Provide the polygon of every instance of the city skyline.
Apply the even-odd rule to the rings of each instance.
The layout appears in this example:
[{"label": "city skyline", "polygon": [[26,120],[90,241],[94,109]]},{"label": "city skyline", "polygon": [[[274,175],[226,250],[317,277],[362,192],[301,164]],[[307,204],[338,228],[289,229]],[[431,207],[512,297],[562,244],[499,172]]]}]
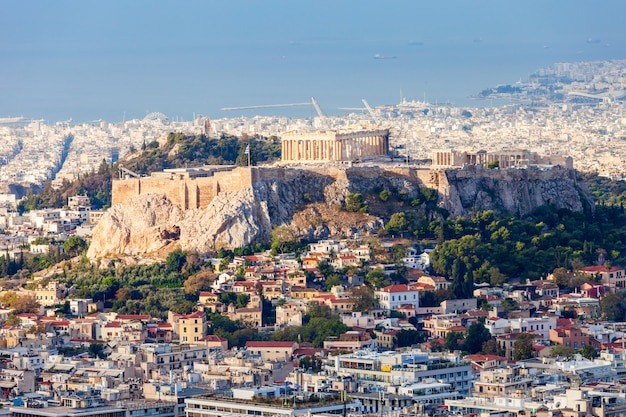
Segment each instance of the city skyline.
[{"label": "city skyline", "polygon": [[[622,58],[626,36],[618,21],[626,6],[617,0],[595,5],[583,1],[529,2],[504,3],[491,1],[467,3],[454,0],[436,4],[401,2],[382,6],[374,2],[309,2],[295,4],[278,0],[260,3],[248,1],[222,3],[188,2],[173,4],[162,2],[116,2],[88,3],[69,1],[23,5],[19,2],[5,2],[0,27],[0,53],[5,57],[0,76],[0,90],[5,98],[0,105],[0,117],[21,116],[51,120],[129,120],[158,110],[172,118],[191,119],[194,114],[222,117],[241,115],[219,111],[223,107],[302,102],[315,95],[326,113],[337,114],[339,107],[358,107],[363,97],[373,105],[397,103],[402,97],[477,106],[468,96],[500,83],[513,83],[536,70],[556,62]],[[316,115],[312,107],[270,112],[304,117]],[[377,55],[396,59],[372,59]],[[269,110],[254,110],[267,115]]]}]

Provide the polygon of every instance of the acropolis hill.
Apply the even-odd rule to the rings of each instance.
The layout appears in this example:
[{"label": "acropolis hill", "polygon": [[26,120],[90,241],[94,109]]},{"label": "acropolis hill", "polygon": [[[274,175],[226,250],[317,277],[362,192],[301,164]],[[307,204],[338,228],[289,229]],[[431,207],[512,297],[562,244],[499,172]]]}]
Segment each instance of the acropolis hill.
[{"label": "acropolis hill", "polygon": [[[472,211],[491,210],[518,216],[529,214],[538,207],[548,204],[575,211],[591,209],[593,204],[587,188],[576,181],[576,171],[558,166],[498,169],[467,165],[458,169],[426,169],[389,162],[373,161],[355,164],[333,163],[262,167],[211,167],[171,170],[144,178],[131,178],[114,181],[113,192],[115,205],[106,213],[96,228],[88,255],[93,258],[124,254],[141,255],[175,247],[206,252],[221,248],[235,248],[269,240],[272,228],[279,225],[291,225],[298,236],[308,238],[374,233],[383,226],[383,220],[376,214],[347,213],[339,210],[349,193],[360,193],[367,199],[376,199],[379,192],[384,189],[405,195],[409,201],[417,196],[422,186],[438,190],[438,205],[448,210],[452,216],[470,215]],[[339,214],[354,216],[348,221],[340,222]]]}]

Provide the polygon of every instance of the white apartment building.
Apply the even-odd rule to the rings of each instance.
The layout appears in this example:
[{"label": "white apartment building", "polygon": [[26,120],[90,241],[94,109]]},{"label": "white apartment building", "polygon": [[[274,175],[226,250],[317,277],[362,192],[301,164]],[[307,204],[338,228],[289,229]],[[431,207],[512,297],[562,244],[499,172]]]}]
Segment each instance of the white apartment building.
[{"label": "white apartment building", "polygon": [[375,295],[378,299],[380,308],[387,311],[396,310],[398,307],[409,304],[415,308],[419,308],[419,292],[416,287],[405,284],[397,284],[395,285],[391,285],[380,289],[375,292]]},{"label": "white apartment building", "polygon": [[367,351],[357,351],[352,353],[329,357],[325,364],[325,369],[330,372],[335,372],[339,375],[351,376],[361,382],[368,382],[372,385],[385,388],[407,384],[435,380],[452,385],[460,395],[468,395],[473,377],[470,362],[461,361],[457,355],[433,356],[427,353],[419,351],[412,351],[400,353],[393,351],[380,353]]}]

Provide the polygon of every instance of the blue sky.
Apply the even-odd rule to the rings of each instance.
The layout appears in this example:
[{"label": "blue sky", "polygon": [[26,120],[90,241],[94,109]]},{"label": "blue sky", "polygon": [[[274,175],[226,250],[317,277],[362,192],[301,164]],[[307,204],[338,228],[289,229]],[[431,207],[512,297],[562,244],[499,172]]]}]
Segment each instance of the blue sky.
[{"label": "blue sky", "polygon": [[[44,117],[49,120],[102,118],[141,117],[147,112],[160,110],[171,116],[178,114],[190,117],[193,112],[213,112],[225,105],[270,103],[280,99],[292,99],[288,90],[300,90],[293,96],[305,96],[306,85],[317,91],[350,83],[352,72],[358,78],[359,66],[339,68],[330,51],[338,42],[344,48],[362,48],[369,58],[376,50],[384,54],[398,44],[398,51],[410,41],[418,41],[430,46],[463,45],[476,40],[505,48],[523,44],[541,44],[551,47],[579,42],[582,50],[588,38],[600,39],[612,57],[626,56],[626,30],[622,20],[626,13],[626,4],[623,0],[591,1],[570,0],[540,1],[467,0],[461,1],[288,1],[284,0],[250,1],[41,1],[3,0],[0,9],[0,116]],[[391,91],[394,69],[389,72],[368,73],[368,85],[379,83]],[[450,55],[450,78],[459,78],[453,67],[459,65]],[[301,44],[316,52],[307,63],[307,49],[296,50]],[[298,56],[299,66],[283,65],[292,56]],[[277,71],[268,70],[274,64]],[[329,54],[322,54],[326,46]]]}]

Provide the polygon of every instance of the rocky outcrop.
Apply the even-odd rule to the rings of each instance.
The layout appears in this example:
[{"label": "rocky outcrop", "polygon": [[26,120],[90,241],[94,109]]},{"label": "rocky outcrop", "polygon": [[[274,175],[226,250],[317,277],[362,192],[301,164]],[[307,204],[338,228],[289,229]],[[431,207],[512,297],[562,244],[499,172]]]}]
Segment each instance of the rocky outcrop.
[{"label": "rocky outcrop", "polygon": [[593,209],[594,204],[586,185],[577,183],[575,171],[559,167],[548,169],[535,168],[521,169],[490,169],[478,166],[471,166],[461,170],[449,170],[441,172],[438,190],[442,198],[440,204],[447,209],[452,217],[466,216],[475,211],[491,210],[520,217],[531,213],[540,206],[551,205],[558,209],[566,209],[580,212],[586,208]]},{"label": "rocky outcrop", "polygon": [[135,198],[122,205],[116,205],[109,209],[99,222],[94,231],[92,241],[88,251],[87,256],[91,258],[106,256],[131,255],[141,255],[154,252],[179,239],[180,231],[178,224],[183,218],[184,213],[180,208],[169,201],[165,195],[153,194],[146,194]]},{"label": "rocky outcrop", "polygon": [[269,177],[238,191],[218,194],[205,209],[182,210],[163,195],[147,194],[133,198],[108,210],[96,228],[88,254],[90,258],[126,255],[153,254],[173,246],[205,252],[222,248],[233,248],[269,241],[273,226],[290,225],[297,235],[305,239],[316,239],[334,236],[350,236],[358,232],[372,234],[384,226],[380,218],[366,214],[345,212],[338,209],[349,193],[376,195],[383,189],[395,190],[406,195],[409,200],[418,196],[421,187],[436,188],[439,194],[439,204],[453,216],[468,216],[473,211],[492,210],[513,215],[523,216],[546,204],[575,211],[594,206],[588,190],[577,183],[574,171],[557,168],[549,170],[533,169],[492,170],[476,167],[457,170],[419,170],[404,168],[357,167],[341,169],[298,169],[290,171],[288,176]]}]

